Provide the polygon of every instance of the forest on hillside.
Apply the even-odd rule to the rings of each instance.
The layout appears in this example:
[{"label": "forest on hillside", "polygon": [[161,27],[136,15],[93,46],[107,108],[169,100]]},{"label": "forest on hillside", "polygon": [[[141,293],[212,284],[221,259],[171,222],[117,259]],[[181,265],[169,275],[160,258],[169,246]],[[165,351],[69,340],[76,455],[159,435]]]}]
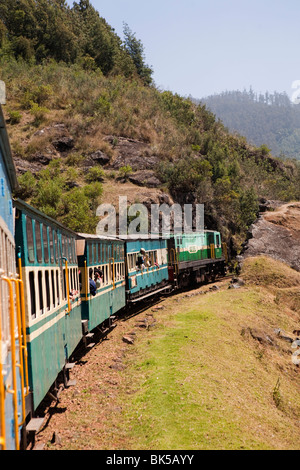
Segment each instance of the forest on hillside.
[{"label": "forest on hillside", "polygon": [[235,131],[246,137],[248,141],[257,146],[266,145],[274,155],[283,159],[287,158],[300,160],[300,105],[292,103],[287,94],[275,92],[273,93],[257,94],[250,87],[250,91],[227,91],[220,94],[212,95],[201,100],[230,130],[231,132]]},{"label": "forest on hillside", "polygon": [[124,41],[122,41],[111,26],[99,14],[88,0],[75,1],[71,9],[65,0],[0,0],[0,40],[1,54],[23,59],[31,63],[42,63],[51,59],[71,64],[78,63],[85,69],[93,70],[98,69],[105,75],[112,73],[115,75],[120,74],[131,78],[138,75],[146,85],[151,83],[152,70],[144,61],[143,46],[141,41],[137,40],[128,25],[124,24]]},{"label": "forest on hillside", "polygon": [[[0,78],[7,84],[7,103],[5,112],[14,159],[25,162],[28,170],[19,172],[20,191],[18,195],[45,213],[77,231],[94,233],[97,224],[96,209],[103,197],[103,184],[114,181],[117,186],[133,169],[121,167],[118,173],[109,165],[96,164],[88,170],[83,164],[93,153],[100,152],[113,162],[116,157],[118,139],[129,138],[133,144],[142,142],[147,146],[141,156],[146,161],[154,156],[157,163],[152,168],[161,183],[160,190],[170,194],[176,203],[204,203],[207,228],[220,230],[225,241],[229,243],[233,252],[237,252],[258,212],[260,198],[279,199],[283,201],[300,200],[300,163],[293,160],[282,161],[273,157],[265,145],[255,146],[248,143],[245,137],[231,133],[205,105],[171,92],[158,90],[152,82],[152,70],[146,63],[143,45],[126,24],[124,28],[124,39],[119,38],[114,31],[87,0],[76,1],[71,8],[62,0],[0,0]],[[72,143],[65,152],[56,149],[52,130],[63,128]],[[31,171],[38,161],[39,171]]]}]

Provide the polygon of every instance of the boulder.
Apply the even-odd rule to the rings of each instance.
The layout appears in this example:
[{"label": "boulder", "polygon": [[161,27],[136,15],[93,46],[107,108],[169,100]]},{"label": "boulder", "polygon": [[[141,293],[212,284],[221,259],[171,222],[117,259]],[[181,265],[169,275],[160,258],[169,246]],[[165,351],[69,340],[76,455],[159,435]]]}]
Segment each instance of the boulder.
[{"label": "boulder", "polygon": [[139,186],[140,186],[153,187],[151,188],[157,187],[161,185],[161,181],[155,176],[155,172],[150,170],[141,170],[129,176],[129,181]]},{"label": "boulder", "polygon": [[52,144],[57,151],[60,152],[67,152],[71,150],[74,146],[74,141],[73,137],[69,136],[62,136],[52,142]]}]

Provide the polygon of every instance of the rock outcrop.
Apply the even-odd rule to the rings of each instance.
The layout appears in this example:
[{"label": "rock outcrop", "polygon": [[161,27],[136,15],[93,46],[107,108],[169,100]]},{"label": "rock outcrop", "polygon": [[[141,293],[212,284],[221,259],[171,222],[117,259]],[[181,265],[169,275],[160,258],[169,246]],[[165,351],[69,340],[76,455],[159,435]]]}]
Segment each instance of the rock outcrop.
[{"label": "rock outcrop", "polygon": [[274,210],[261,213],[259,217],[255,223],[251,225],[248,235],[248,239],[244,246],[243,252],[241,255],[241,262],[248,257],[263,255],[269,256],[280,261],[284,262],[294,269],[300,272],[300,202],[296,202],[280,205],[276,204]]}]

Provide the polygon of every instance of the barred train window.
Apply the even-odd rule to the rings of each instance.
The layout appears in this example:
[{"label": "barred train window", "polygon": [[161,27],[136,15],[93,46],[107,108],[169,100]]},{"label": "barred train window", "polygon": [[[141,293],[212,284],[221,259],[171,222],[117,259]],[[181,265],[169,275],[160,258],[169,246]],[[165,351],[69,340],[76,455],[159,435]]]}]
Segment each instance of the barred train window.
[{"label": "barred train window", "polygon": [[46,295],[47,311],[49,311],[51,306],[50,295],[50,287],[49,276],[49,272],[47,271],[45,271],[45,277],[46,291]]},{"label": "barred train window", "polygon": [[54,272],[55,271],[51,270],[51,277],[52,293],[53,307],[55,307],[56,306],[55,291],[54,273]]},{"label": "barred train window", "polygon": [[40,271],[38,271],[38,284],[39,296],[40,314],[43,314],[44,312],[43,292],[42,274],[42,272]]},{"label": "barred train window", "polygon": [[34,263],[34,246],[33,231],[32,220],[30,217],[26,217],[26,229],[27,241],[28,261],[32,263],[33,261]]},{"label": "barred train window", "polygon": [[60,272],[56,271],[56,285],[57,301],[57,305],[61,304],[60,303],[60,297],[59,282],[59,273]]},{"label": "barred train window", "polygon": [[36,317],[36,305],[35,292],[34,273],[32,270],[30,273],[29,271],[29,283],[30,291],[31,309],[31,315],[34,320]]}]

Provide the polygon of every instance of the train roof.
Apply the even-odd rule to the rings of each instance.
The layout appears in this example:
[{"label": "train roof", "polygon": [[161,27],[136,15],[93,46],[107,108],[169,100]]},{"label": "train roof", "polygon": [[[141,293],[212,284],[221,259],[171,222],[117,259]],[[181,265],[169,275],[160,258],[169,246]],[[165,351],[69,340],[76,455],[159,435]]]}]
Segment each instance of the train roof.
[{"label": "train roof", "polygon": [[45,220],[50,224],[54,225],[63,230],[68,232],[76,237],[77,233],[62,224],[54,219],[46,215],[22,200],[18,198],[13,200],[14,206],[20,210],[24,210],[25,211],[33,214],[39,217],[40,218]]},{"label": "train roof", "polygon": [[123,243],[123,240],[117,237],[107,236],[94,234],[84,233],[77,233],[77,236],[84,239],[99,240],[103,240],[112,241],[110,240],[117,241],[122,241]]},{"label": "train roof", "polygon": [[13,159],[10,145],[6,127],[5,120],[2,108],[0,104],[0,140],[1,154],[2,152],[4,162],[8,175],[12,190],[14,191],[18,188],[18,184],[15,165]]},{"label": "train roof", "polygon": [[184,233],[186,232],[181,232],[175,233],[177,232],[164,233],[142,234],[138,236],[136,235],[119,236],[120,239],[128,241],[136,241],[140,240],[142,241],[147,240],[151,240],[168,239],[174,237],[179,237],[188,236],[192,237],[200,234],[213,233],[219,233],[219,231],[214,230],[210,230],[204,229],[204,230],[196,232],[194,232],[196,231]]}]

